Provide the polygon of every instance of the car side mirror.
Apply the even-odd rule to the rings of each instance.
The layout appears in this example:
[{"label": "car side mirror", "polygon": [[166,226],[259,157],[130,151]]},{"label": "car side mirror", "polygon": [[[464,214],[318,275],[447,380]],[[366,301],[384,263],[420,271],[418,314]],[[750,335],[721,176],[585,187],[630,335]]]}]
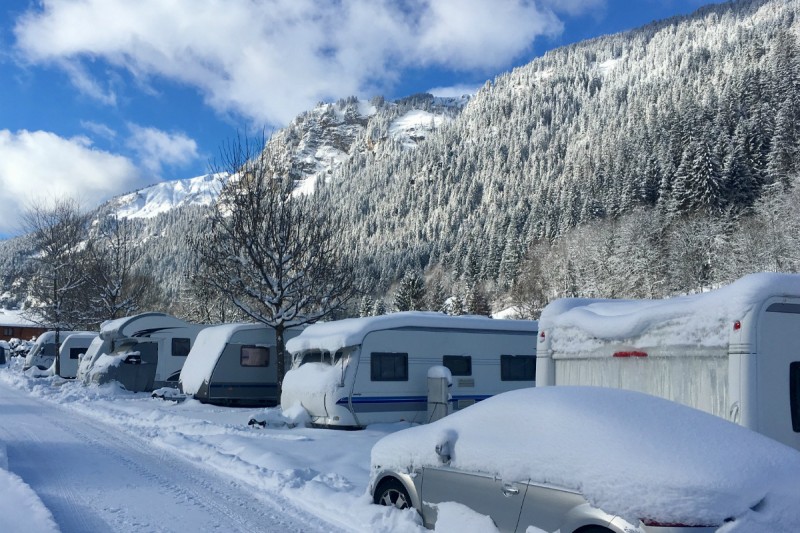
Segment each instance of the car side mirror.
[{"label": "car side mirror", "polygon": [[443,464],[449,463],[451,458],[450,451],[450,445],[448,441],[444,442],[436,445],[435,451],[439,458],[439,461]]}]

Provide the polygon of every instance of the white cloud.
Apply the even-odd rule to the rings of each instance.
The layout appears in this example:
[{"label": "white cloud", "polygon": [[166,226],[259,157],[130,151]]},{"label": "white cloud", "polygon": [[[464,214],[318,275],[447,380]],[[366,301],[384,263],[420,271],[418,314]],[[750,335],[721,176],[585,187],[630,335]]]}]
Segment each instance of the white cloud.
[{"label": "white cloud", "polygon": [[197,146],[195,141],[182,133],[170,133],[151,127],[144,127],[134,124],[128,124],[131,134],[126,143],[138,156],[141,165],[146,169],[158,175],[164,165],[180,165],[192,162],[198,157]]},{"label": "white cloud", "polygon": [[73,197],[86,207],[93,207],[114,194],[135,188],[140,174],[135,165],[125,157],[98,150],[92,149],[91,142],[87,137],[63,138],[49,132],[21,130],[15,133],[8,130],[0,130],[0,206],[0,233],[13,233],[19,230],[19,217],[25,206],[35,202],[46,202],[59,197]]},{"label": "white cloud", "polygon": [[466,95],[473,95],[478,92],[478,90],[482,88],[484,84],[476,85],[466,85],[463,84],[446,87],[437,87],[426,90],[427,92],[439,97],[460,97]]},{"label": "white cloud", "polygon": [[439,0],[256,0],[238,3],[225,0],[137,0],[50,0],[18,19],[15,29],[18,50],[29,62],[54,64],[65,67],[78,88],[106,103],[114,103],[113,83],[88,79],[89,62],[102,60],[130,72],[147,86],[147,80],[163,77],[198,88],[208,103],[221,113],[237,112],[257,122],[282,125],[317,102],[355,94],[368,95],[384,90],[409,67],[422,66],[481,72],[503,67],[530,48],[535,38],[560,32],[563,26],[555,12],[575,13],[596,7],[601,0],[567,0],[567,9],[557,8],[555,0]]},{"label": "white cloud", "polygon": [[98,136],[106,139],[111,140],[115,139],[117,135],[116,131],[105,124],[87,120],[84,120],[80,122],[81,127]]}]

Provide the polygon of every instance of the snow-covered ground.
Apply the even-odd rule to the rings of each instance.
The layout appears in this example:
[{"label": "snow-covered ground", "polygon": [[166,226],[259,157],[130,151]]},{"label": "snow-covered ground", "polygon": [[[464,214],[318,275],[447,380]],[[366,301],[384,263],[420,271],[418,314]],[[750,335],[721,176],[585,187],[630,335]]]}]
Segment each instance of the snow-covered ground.
[{"label": "snow-covered ground", "polygon": [[[74,499],[81,501],[98,490],[105,494],[97,504],[120,514],[131,501],[149,493],[140,476],[129,480],[127,470],[113,465],[102,475],[78,475],[61,480],[61,497],[36,492],[43,480],[30,467],[31,459],[16,465],[13,456],[7,461],[7,443],[20,434],[6,414],[19,411],[19,403],[31,400],[53,406],[52,420],[43,418],[28,428],[31,442],[45,441],[54,433],[57,441],[88,439],[85,454],[96,452],[90,444],[122,454],[124,450],[111,436],[132,441],[146,456],[129,462],[148,462],[153,454],[174,458],[169,467],[186,460],[196,466],[286,508],[290,524],[318,523],[320,531],[423,531],[415,512],[377,507],[366,494],[371,446],[386,434],[408,426],[404,424],[374,427],[356,433],[308,428],[249,428],[248,419],[265,410],[215,407],[192,400],[176,403],[154,399],[145,393],[129,393],[114,385],[90,386],[56,377],[35,378],[21,370],[22,361],[16,357],[8,366],[0,367],[0,531],[96,531],[96,523],[89,521],[89,528],[53,520],[58,510],[42,503]],[[114,522],[114,531],[179,531],[157,522],[156,518],[166,513],[176,517],[176,523],[193,523],[190,515],[198,512],[193,503],[199,496],[189,494],[182,505],[180,498],[160,497],[157,504],[167,509],[153,509],[153,518]],[[124,500],[114,503],[112,494],[96,484],[134,486],[117,494]],[[283,531],[293,529],[282,524],[271,526],[268,520],[263,523],[263,531]],[[87,426],[81,420],[88,418],[105,430]],[[179,480],[161,481],[162,486],[180,486]],[[177,467],[173,475],[183,478],[186,470]],[[145,481],[154,475],[145,472]]]},{"label": "snow-covered ground", "polygon": [[[31,372],[22,372],[22,359],[16,358],[0,368],[0,531],[52,532],[119,531],[377,531],[424,532],[418,513],[373,505],[367,493],[372,447],[379,439],[409,427],[405,423],[371,426],[362,431],[340,431],[298,427],[248,427],[251,416],[279,422],[279,410],[216,407],[189,400],[178,403],[150,398],[148,393],[129,393],[114,385],[90,386],[57,377],[35,378]],[[440,505],[437,531],[494,531],[488,518],[455,503]],[[770,517],[786,512],[783,523],[800,523],[796,506],[769,506]],[[425,426],[392,437],[387,444],[427,432]],[[487,423],[472,428],[483,441],[497,431],[486,431]],[[713,460],[715,465],[729,460],[722,455]],[[560,454],[566,447],[552,446]],[[800,456],[789,461],[800,465]],[[759,478],[759,483],[768,484],[771,480]],[[394,458],[402,461],[405,450]],[[797,454],[787,447],[782,453]],[[748,489],[757,494],[761,486]],[[674,463],[665,460],[664,469]]]}]

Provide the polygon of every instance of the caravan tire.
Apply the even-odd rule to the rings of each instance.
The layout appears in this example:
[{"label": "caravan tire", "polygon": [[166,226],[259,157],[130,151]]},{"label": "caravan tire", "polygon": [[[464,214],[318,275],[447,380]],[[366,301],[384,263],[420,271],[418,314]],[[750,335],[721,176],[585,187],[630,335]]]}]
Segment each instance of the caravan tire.
[{"label": "caravan tire", "polygon": [[373,496],[374,503],[386,506],[393,506],[399,509],[406,509],[411,507],[411,503],[409,495],[403,484],[396,479],[392,478],[388,478],[380,482]]}]

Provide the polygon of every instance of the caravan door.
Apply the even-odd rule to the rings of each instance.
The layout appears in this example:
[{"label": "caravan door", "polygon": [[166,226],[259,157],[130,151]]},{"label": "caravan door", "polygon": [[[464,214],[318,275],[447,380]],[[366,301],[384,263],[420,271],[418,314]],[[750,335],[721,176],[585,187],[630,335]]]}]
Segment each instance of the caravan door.
[{"label": "caravan door", "polygon": [[796,449],[800,450],[800,299],[774,298],[766,302],[760,318],[758,330],[756,364],[757,431]]}]

